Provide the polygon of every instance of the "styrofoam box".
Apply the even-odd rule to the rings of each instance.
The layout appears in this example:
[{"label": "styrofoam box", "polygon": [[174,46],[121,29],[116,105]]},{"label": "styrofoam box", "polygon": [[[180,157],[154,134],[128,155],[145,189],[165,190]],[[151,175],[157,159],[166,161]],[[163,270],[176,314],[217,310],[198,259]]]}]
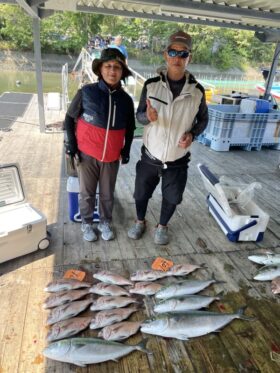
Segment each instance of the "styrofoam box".
[{"label": "styrofoam box", "polygon": [[32,252],[38,249],[46,249],[49,245],[49,241],[46,228],[47,224],[47,220],[45,216],[26,201],[22,181],[18,164],[0,165],[0,263]]}]

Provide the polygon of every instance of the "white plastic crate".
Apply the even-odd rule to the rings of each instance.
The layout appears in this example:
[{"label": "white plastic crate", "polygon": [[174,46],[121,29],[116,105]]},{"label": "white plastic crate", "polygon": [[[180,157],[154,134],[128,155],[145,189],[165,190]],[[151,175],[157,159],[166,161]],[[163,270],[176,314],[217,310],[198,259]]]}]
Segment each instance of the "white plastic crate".
[{"label": "white plastic crate", "polygon": [[272,137],[272,131],[274,134],[274,126],[276,126],[280,119],[280,111],[270,110],[269,113],[257,113],[245,114],[239,112],[241,106],[237,105],[209,105],[209,122],[207,127],[203,133],[198,137],[198,141],[211,147],[211,149],[218,151],[228,151],[231,146],[239,146],[246,150],[257,149],[255,150],[260,150],[263,145],[267,144],[274,145],[277,150],[279,147],[279,137]]}]

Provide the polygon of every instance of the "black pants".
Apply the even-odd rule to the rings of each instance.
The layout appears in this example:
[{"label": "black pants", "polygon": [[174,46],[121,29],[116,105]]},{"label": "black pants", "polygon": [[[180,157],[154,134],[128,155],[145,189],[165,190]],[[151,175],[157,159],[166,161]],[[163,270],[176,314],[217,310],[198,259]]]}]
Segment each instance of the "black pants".
[{"label": "black pants", "polygon": [[142,155],[141,160],[136,163],[136,171],[135,190],[134,195],[138,220],[144,220],[145,218],[148,202],[161,179],[162,183],[161,187],[162,193],[162,197],[161,214],[159,223],[162,225],[167,225],[175,210],[177,205],[181,203],[187,180],[187,173],[190,156],[189,152],[185,157],[175,161],[166,163],[167,169],[159,160],[152,160],[146,153],[145,148],[142,148]]}]

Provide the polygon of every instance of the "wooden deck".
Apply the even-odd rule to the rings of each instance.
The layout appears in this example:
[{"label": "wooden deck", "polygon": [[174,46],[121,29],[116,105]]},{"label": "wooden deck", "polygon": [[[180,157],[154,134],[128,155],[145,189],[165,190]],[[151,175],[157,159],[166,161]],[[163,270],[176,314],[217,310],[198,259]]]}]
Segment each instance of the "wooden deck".
[{"label": "wooden deck", "polygon": [[[114,214],[115,240],[108,242],[100,240],[94,243],[83,242],[79,224],[69,221],[66,186],[67,176],[65,172],[63,141],[63,133],[57,129],[64,113],[56,112],[46,112],[49,133],[40,134],[34,96],[33,100],[22,121],[14,124],[11,132],[0,132],[0,160],[2,164],[16,162],[20,164],[28,202],[46,214],[51,235],[51,246],[46,250],[37,252],[0,264],[0,373],[67,372],[141,373],[152,372],[156,373],[207,372],[219,373],[248,372],[272,373],[280,371],[280,317],[279,299],[271,293],[269,282],[251,281],[257,267],[247,259],[248,253],[263,252],[268,249],[280,253],[280,190],[279,151],[267,150],[249,152],[236,150],[224,153],[217,152],[194,142],[188,182],[183,201],[170,223],[170,244],[162,247],[155,245],[151,235],[159,215],[160,203],[160,190],[156,191],[148,209],[148,230],[140,241],[129,240],[126,233],[135,216],[133,193],[135,174],[135,164],[139,156],[141,140],[134,140],[130,164],[120,167],[117,184]],[[207,269],[198,271],[189,277],[205,279],[215,273],[216,278],[226,283],[210,287],[203,293],[212,295],[224,290],[223,299],[211,305],[210,309],[231,312],[247,303],[246,314],[256,316],[255,322],[235,320],[220,332],[193,339],[187,342],[150,336],[148,346],[154,355],[148,355],[135,351],[118,362],[110,362],[79,368],[69,364],[57,362],[43,358],[42,351],[46,345],[45,339],[47,332],[45,325],[48,313],[41,306],[47,294],[42,290],[51,279],[62,277],[67,268],[82,268],[91,273],[101,268],[111,270],[127,276],[137,269],[148,269],[156,256],[168,257],[176,263],[207,263]],[[255,200],[271,217],[262,242],[230,243],[207,211],[205,199],[207,194],[195,164],[199,162],[204,163],[218,176],[225,175],[243,183],[257,181],[262,184],[262,189],[257,191]],[[151,314],[152,297],[144,300],[145,308],[133,315],[130,320],[143,320]],[[134,344],[142,340],[140,332],[125,343]],[[96,332],[88,330],[83,335],[96,336]]]}]

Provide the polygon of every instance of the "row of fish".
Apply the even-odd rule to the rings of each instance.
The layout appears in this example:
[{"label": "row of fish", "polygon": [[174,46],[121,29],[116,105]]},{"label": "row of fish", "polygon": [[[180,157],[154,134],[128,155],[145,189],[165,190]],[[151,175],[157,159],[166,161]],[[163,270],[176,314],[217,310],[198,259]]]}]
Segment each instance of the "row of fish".
[{"label": "row of fish", "polygon": [[270,253],[272,252],[268,252],[264,254],[257,254],[248,256],[248,259],[257,264],[263,265],[256,273],[253,278],[259,281],[272,281],[271,285],[271,289],[273,294],[280,294],[280,254]]}]

